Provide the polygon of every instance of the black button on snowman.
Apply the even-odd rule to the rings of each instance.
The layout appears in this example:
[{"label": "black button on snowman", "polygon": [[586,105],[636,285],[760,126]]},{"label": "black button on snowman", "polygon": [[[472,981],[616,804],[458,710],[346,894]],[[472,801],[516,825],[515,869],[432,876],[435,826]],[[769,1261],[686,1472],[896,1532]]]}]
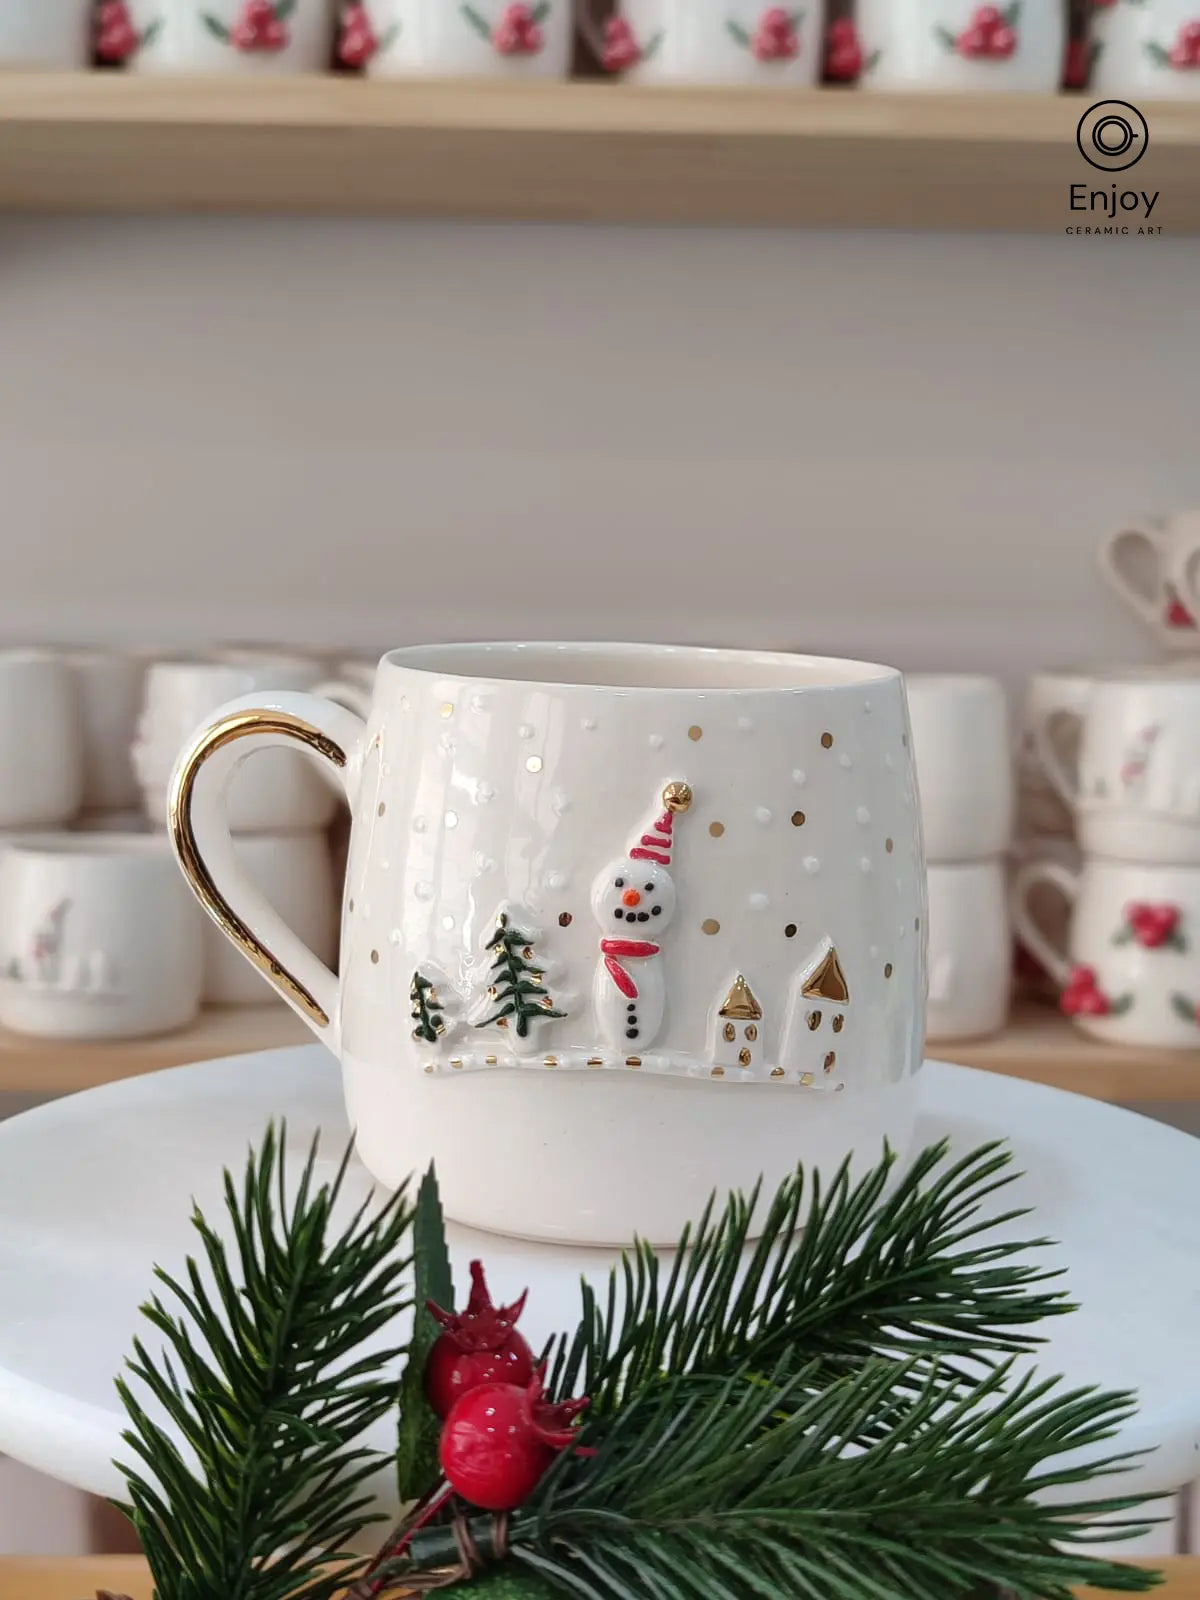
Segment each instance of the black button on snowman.
[{"label": "black button on snowman", "polygon": [[675,816],[690,809],[693,792],[685,782],[672,782],[663,790],[663,813],[626,856],[611,863],[596,881],[592,895],[592,909],[601,929],[601,962],[596,975],[595,1000],[597,1021],[608,1043],[616,1049],[644,1048],[654,1042],[664,1022],[665,986],[659,941],[675,911],[676,891],[670,868]]}]

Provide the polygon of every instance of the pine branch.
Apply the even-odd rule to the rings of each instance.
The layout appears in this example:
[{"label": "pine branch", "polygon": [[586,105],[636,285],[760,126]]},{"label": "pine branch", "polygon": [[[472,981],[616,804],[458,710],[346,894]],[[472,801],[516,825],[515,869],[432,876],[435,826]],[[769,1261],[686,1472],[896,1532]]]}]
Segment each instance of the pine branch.
[{"label": "pine branch", "polygon": [[[1092,1519],[1118,1517],[1140,1502],[1130,1496],[1085,1497],[1068,1504],[1046,1504],[1034,1497],[1049,1487],[1067,1491],[1121,1470],[1133,1457],[1094,1455],[1134,1410],[1132,1396],[1065,1387],[1030,1375],[1016,1382],[1007,1364],[950,1400],[942,1377],[887,1360],[867,1363],[818,1394],[816,1365],[791,1373],[785,1360],[767,1374],[743,1367],[721,1381],[682,1374],[639,1392],[619,1413],[585,1429],[594,1457],[564,1454],[508,1528],[509,1560],[580,1600],[780,1600],[952,1600],[999,1585],[1026,1600],[1066,1600],[1075,1584],[1144,1591],[1157,1581],[1156,1574],[1082,1554],[1072,1547],[1093,1537]],[[413,1540],[413,1568],[436,1568],[454,1549],[451,1530],[430,1527]],[[487,1521],[481,1518],[475,1542],[488,1547]],[[865,1450],[854,1445],[874,1428],[882,1431]],[[1129,1537],[1144,1527],[1132,1518],[1121,1525]]]},{"label": "pine branch", "polygon": [[125,1509],[141,1539],[155,1580],[157,1600],[328,1600],[344,1581],[321,1573],[326,1563],[348,1560],[347,1545],[375,1519],[366,1483],[385,1458],[353,1441],[395,1405],[395,1382],[384,1369],[402,1350],[362,1356],[361,1345],[390,1324],[407,1303],[402,1286],[411,1263],[398,1253],[414,1216],[403,1189],[381,1208],[365,1201],[338,1236],[330,1226],[350,1155],[348,1150],[332,1183],[313,1188],[318,1141],[313,1142],[294,1200],[287,1196],[284,1126],[269,1126],[260,1150],[251,1154],[240,1191],[227,1170],[224,1191],[231,1247],[197,1209],[192,1220],[201,1241],[201,1265],[189,1257],[181,1280],[155,1269],[166,1295],[152,1297],[142,1312],[165,1341],[165,1353],[153,1356],[139,1338],[128,1366],[135,1383],[117,1380],[131,1426],[122,1434],[135,1464],[122,1464],[131,1503]]},{"label": "pine branch", "polygon": [[1043,1288],[1059,1271],[1021,1263],[1019,1256],[1049,1241],[995,1239],[995,1230],[1027,1214],[1021,1208],[983,1217],[982,1203],[1016,1179],[1010,1150],[994,1142],[951,1164],[946,1141],[922,1151],[891,1189],[895,1158],[889,1151],[876,1169],[854,1182],[845,1163],[826,1190],[816,1176],[806,1197],[803,1171],[785,1182],[752,1228],[760,1196],[731,1196],[718,1216],[712,1201],[695,1228],[686,1230],[669,1271],[652,1248],[640,1241],[611,1275],[604,1301],[584,1282],[581,1325],[571,1339],[563,1336],[548,1349],[551,1392],[560,1397],[588,1393],[594,1416],[616,1409],[654,1377],[688,1371],[721,1376],[743,1362],[769,1369],[785,1356],[797,1364],[819,1356],[823,1383],[850,1372],[872,1356],[923,1357],[958,1376],[1003,1354],[1029,1349],[1042,1340],[1030,1325],[1073,1308],[1063,1292]]},{"label": "pine branch", "polygon": [[402,1504],[419,1499],[433,1489],[439,1478],[437,1451],[441,1424],[425,1396],[425,1366],[441,1330],[427,1307],[429,1300],[450,1311],[455,1305],[452,1271],[445,1238],[444,1219],[434,1166],[429,1168],[419,1187],[413,1230],[414,1286],[414,1319],[409,1351],[400,1385],[400,1414],[396,1465],[399,1498]]}]

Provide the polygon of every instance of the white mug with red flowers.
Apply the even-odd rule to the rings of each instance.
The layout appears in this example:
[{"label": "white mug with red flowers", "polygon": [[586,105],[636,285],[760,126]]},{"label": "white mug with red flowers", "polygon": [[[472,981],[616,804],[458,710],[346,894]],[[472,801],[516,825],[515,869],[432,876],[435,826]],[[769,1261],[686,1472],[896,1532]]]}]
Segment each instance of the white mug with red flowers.
[{"label": "white mug with red flowers", "polygon": [[94,23],[94,47],[99,60],[140,72],[258,73],[271,75],[325,70],[329,63],[335,24],[335,0],[98,0]]},{"label": "white mug with red flowers", "polygon": [[380,76],[496,76],[510,78],[563,78],[569,74],[572,34],[571,0],[346,0],[341,9],[335,54],[339,64]]},{"label": "white mug with red flowers", "polygon": [[1066,0],[1003,0],[998,4],[980,4],[975,0],[858,0],[857,14],[863,53],[862,87],[880,91],[937,89],[958,91],[1053,92],[1059,87],[1066,42]]},{"label": "white mug with red flowers", "polygon": [[1200,98],[1200,0],[1093,0],[1093,63],[1091,88],[1105,94],[1180,99]]},{"label": "white mug with red flowers", "polygon": [[579,28],[605,70],[622,74],[635,82],[729,83],[769,87],[813,84],[820,72],[825,0],[798,0],[781,6],[760,0],[622,0],[616,13],[599,25],[587,0],[580,0]]},{"label": "white mug with red flowers", "polygon": [[69,68],[86,66],[89,60],[88,25],[90,6],[87,0],[0,0],[0,65],[40,66]]},{"label": "white mug with red flowers", "polygon": [[[1060,1007],[1083,1031],[1105,1040],[1171,1048],[1200,1048],[1200,868],[1147,865],[1089,858],[1079,872],[1048,860],[1029,864],[1017,873],[1013,894],[1013,914],[1018,938],[1054,977],[1061,987]],[[1048,934],[1033,896],[1053,888],[1072,908],[1065,947]]]},{"label": "white mug with red flowers", "polygon": [[1103,541],[1099,551],[1100,572],[1117,595],[1130,607],[1164,649],[1173,653],[1200,654],[1200,633],[1196,624],[1200,613],[1200,511],[1183,511],[1168,517],[1151,518],[1116,530]]}]

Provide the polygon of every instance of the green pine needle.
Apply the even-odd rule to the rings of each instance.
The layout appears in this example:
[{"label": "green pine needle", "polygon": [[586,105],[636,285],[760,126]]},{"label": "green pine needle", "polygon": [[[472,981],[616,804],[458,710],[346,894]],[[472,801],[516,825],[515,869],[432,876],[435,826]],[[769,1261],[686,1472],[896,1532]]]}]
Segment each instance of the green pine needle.
[{"label": "green pine needle", "polygon": [[[167,1346],[157,1357],[137,1338],[129,1370],[137,1386],[121,1378],[117,1385],[132,1426],[122,1435],[138,1464],[122,1464],[131,1501],[125,1509],[142,1541],[160,1600],[328,1600],[344,1580],[321,1574],[323,1564],[347,1558],[347,1546],[375,1519],[367,1480],[379,1472],[382,1456],[353,1442],[395,1406],[395,1382],[386,1369],[402,1349],[362,1355],[360,1347],[408,1306],[411,1260],[401,1251],[414,1215],[403,1190],[380,1208],[368,1199],[336,1236],[330,1225],[350,1154],[349,1150],[332,1183],[313,1187],[318,1142],[314,1139],[294,1201],[286,1198],[285,1127],[271,1127],[249,1162],[241,1191],[227,1170],[224,1191],[231,1245],[195,1210],[203,1267],[189,1257],[182,1280],[155,1269],[166,1297],[154,1296],[141,1310]],[[143,1392],[166,1421],[149,1415]]]},{"label": "green pine needle", "polygon": [[686,1229],[669,1271],[651,1246],[639,1242],[611,1275],[604,1301],[584,1282],[581,1326],[551,1345],[549,1388],[559,1397],[588,1393],[593,1416],[616,1410],[654,1378],[687,1371],[723,1376],[742,1362],[767,1370],[786,1357],[796,1364],[819,1358],[822,1383],[842,1376],[873,1356],[923,1357],[957,1378],[999,1356],[1030,1349],[1043,1338],[1031,1325],[1074,1308],[1062,1291],[1044,1288],[1060,1271],[1022,1263],[1019,1256],[1049,1241],[996,1239],[995,1231],[1028,1214],[1020,1208],[985,1217],[982,1204],[1017,1178],[1010,1151],[996,1141],[952,1162],[946,1141],[925,1149],[898,1178],[893,1154],[855,1181],[846,1162],[826,1188],[815,1174],[807,1190],[803,1171],[786,1180],[752,1228],[760,1197],[732,1195],[719,1215],[712,1200],[695,1228]]}]

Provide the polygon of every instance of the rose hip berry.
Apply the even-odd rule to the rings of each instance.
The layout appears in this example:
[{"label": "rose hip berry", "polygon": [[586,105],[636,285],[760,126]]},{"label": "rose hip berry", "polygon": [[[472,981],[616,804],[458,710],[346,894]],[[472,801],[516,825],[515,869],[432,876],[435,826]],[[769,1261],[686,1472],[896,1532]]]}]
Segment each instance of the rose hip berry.
[{"label": "rose hip berry", "polygon": [[505,55],[537,55],[543,47],[544,37],[530,7],[521,0],[514,0],[503,12],[493,31],[493,44],[498,53]]},{"label": "rose hip berry", "polygon": [[230,40],[237,49],[247,52],[276,52],[286,47],[289,41],[288,30],[276,14],[272,0],[247,0],[241,13],[230,32]]},{"label": "rose hip berry", "polygon": [[489,1292],[482,1262],[471,1262],[472,1287],[465,1312],[451,1314],[429,1301],[428,1309],[443,1329],[430,1352],[425,1371],[425,1389],[430,1405],[439,1417],[446,1418],[458,1400],[480,1386],[503,1382],[523,1387],[529,1384],[536,1370],[529,1344],[515,1326],[525,1306],[526,1293],[509,1306],[494,1306]]},{"label": "rose hip berry", "polygon": [[95,14],[95,53],[101,61],[120,63],[127,60],[137,52],[141,42],[139,35],[133,23],[124,0],[103,0]]},{"label": "rose hip berry", "polygon": [[799,54],[800,44],[793,16],[783,7],[775,6],[769,8],[763,13],[751,43],[751,51],[760,62],[793,59]]},{"label": "rose hip berry", "polygon": [[357,0],[353,0],[343,11],[336,53],[338,62],[348,67],[362,67],[377,53],[379,41],[373,29],[365,6]]},{"label": "rose hip berry", "polygon": [[831,23],[827,37],[825,67],[825,77],[840,82],[852,82],[860,76],[863,68],[863,53],[855,25],[850,19],[841,19]]},{"label": "rose hip berry", "polygon": [[601,63],[605,70],[614,73],[626,70],[638,63],[642,53],[631,26],[627,20],[620,16],[612,16],[604,22],[604,44]]},{"label": "rose hip berry", "polygon": [[527,1385],[489,1383],[461,1395],[445,1421],[439,1443],[439,1458],[445,1478],[455,1492],[472,1505],[491,1512],[513,1511],[527,1500],[559,1452],[573,1446],[577,1435],[576,1418],[588,1403],[587,1398],[555,1404],[546,1402],[540,1373]]}]

